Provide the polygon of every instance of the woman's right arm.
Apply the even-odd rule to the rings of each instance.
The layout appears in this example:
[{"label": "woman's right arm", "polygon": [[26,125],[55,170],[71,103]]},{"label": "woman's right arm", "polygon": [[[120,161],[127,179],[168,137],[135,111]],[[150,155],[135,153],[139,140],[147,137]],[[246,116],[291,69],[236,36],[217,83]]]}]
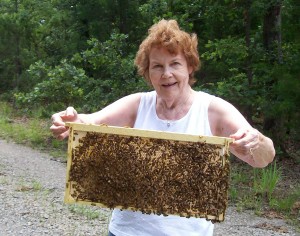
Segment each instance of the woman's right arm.
[{"label": "woman's right arm", "polygon": [[53,114],[51,118],[52,122],[52,126],[50,128],[51,131],[56,138],[61,140],[69,136],[69,132],[68,127],[65,126],[65,122],[74,122],[79,123],[94,124],[98,125],[101,124],[105,124],[113,126],[119,126],[121,127],[126,126],[133,127],[135,122],[138,108],[140,103],[141,93],[137,93],[135,94],[129,95],[118,100],[99,111],[91,114],[78,114],[76,110],[72,107],[68,107],[65,111],[63,111]]}]

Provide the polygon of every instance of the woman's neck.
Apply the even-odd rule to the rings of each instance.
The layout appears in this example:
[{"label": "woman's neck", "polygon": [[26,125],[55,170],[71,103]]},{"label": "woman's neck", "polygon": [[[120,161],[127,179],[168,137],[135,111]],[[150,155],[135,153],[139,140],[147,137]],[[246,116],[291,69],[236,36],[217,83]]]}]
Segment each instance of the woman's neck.
[{"label": "woman's neck", "polygon": [[180,119],[185,116],[188,112],[193,103],[195,96],[195,91],[191,89],[185,94],[187,95],[176,98],[178,99],[167,100],[157,97],[156,108],[157,115],[160,119],[167,120],[176,120]]}]

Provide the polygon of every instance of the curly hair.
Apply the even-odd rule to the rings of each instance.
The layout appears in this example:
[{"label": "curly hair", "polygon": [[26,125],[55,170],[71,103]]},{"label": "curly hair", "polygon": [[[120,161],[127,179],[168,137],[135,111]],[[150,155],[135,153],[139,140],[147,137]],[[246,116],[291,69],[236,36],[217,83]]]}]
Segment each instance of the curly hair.
[{"label": "curly hair", "polygon": [[190,34],[180,29],[176,20],[164,20],[164,19],[150,27],[148,31],[148,35],[141,44],[135,58],[135,64],[137,67],[139,75],[143,76],[147,82],[150,82],[149,73],[149,58],[150,50],[154,47],[162,47],[166,48],[169,52],[173,54],[177,54],[181,49],[187,61],[187,64],[193,68],[192,72],[189,76],[189,84],[192,85],[195,83],[194,74],[200,67],[200,61],[198,52],[197,48],[198,42],[196,33]]}]

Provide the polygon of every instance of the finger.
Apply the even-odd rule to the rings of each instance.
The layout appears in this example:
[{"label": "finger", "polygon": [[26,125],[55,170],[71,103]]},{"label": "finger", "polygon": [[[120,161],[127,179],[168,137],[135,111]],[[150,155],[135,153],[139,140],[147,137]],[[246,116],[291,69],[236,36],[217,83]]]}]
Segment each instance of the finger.
[{"label": "finger", "polygon": [[62,122],[64,121],[60,118],[56,119],[55,118],[52,122],[52,126],[57,126],[57,127],[61,126],[65,126],[65,122]]},{"label": "finger", "polygon": [[238,139],[237,137],[234,142],[231,144],[234,146],[242,146],[246,148],[251,147],[257,143],[257,142],[253,135],[251,135],[248,133],[245,134],[245,135]]},{"label": "finger", "polygon": [[68,129],[65,127],[61,127],[51,126],[50,128],[54,137],[57,139],[61,140],[67,137],[68,137],[69,133],[69,129]]},{"label": "finger", "polygon": [[244,129],[240,129],[235,133],[230,135],[229,137],[234,139],[237,140],[243,138],[246,134],[246,130]]},{"label": "finger", "polygon": [[68,107],[64,113],[62,115],[61,113],[61,118],[70,120],[71,119],[72,119],[77,116],[77,111],[72,107]]},{"label": "finger", "polygon": [[69,130],[67,130],[67,131],[58,135],[57,136],[56,138],[60,140],[62,140],[68,137],[69,135]]},{"label": "finger", "polygon": [[63,112],[56,113],[52,115],[51,119],[53,124],[57,125],[58,126],[62,125],[63,126],[66,124],[64,123],[62,118],[65,114],[65,111],[61,111]]},{"label": "finger", "polygon": [[250,129],[252,130],[247,130],[247,131],[244,136],[240,139],[235,140],[235,142],[231,144],[231,147],[235,149],[238,152],[244,155],[251,155],[251,149],[253,154],[253,150],[257,149],[259,145],[259,132],[255,129]]},{"label": "finger", "polygon": [[55,135],[57,135],[67,131],[68,129],[68,127],[64,126],[58,126],[55,124],[53,124],[50,128],[51,132]]}]

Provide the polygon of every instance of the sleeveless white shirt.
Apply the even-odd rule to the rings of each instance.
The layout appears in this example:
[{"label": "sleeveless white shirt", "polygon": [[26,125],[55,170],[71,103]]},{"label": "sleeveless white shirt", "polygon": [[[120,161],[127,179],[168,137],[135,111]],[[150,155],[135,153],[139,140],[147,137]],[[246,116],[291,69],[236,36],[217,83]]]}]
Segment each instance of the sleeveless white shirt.
[{"label": "sleeveless white shirt", "polygon": [[[122,210],[114,209],[109,227],[110,232],[117,236],[190,236],[212,236],[214,225],[205,219],[201,218],[188,218],[171,215],[166,217],[161,215],[160,216],[153,214],[144,214],[127,210]],[[208,118],[208,107],[213,96],[203,92],[197,92],[197,96],[187,114],[181,119],[172,121],[162,120],[157,116],[156,109],[156,91],[144,93],[143,92],[138,110],[134,128],[181,133],[196,135],[205,135],[210,136],[212,135]]]}]

